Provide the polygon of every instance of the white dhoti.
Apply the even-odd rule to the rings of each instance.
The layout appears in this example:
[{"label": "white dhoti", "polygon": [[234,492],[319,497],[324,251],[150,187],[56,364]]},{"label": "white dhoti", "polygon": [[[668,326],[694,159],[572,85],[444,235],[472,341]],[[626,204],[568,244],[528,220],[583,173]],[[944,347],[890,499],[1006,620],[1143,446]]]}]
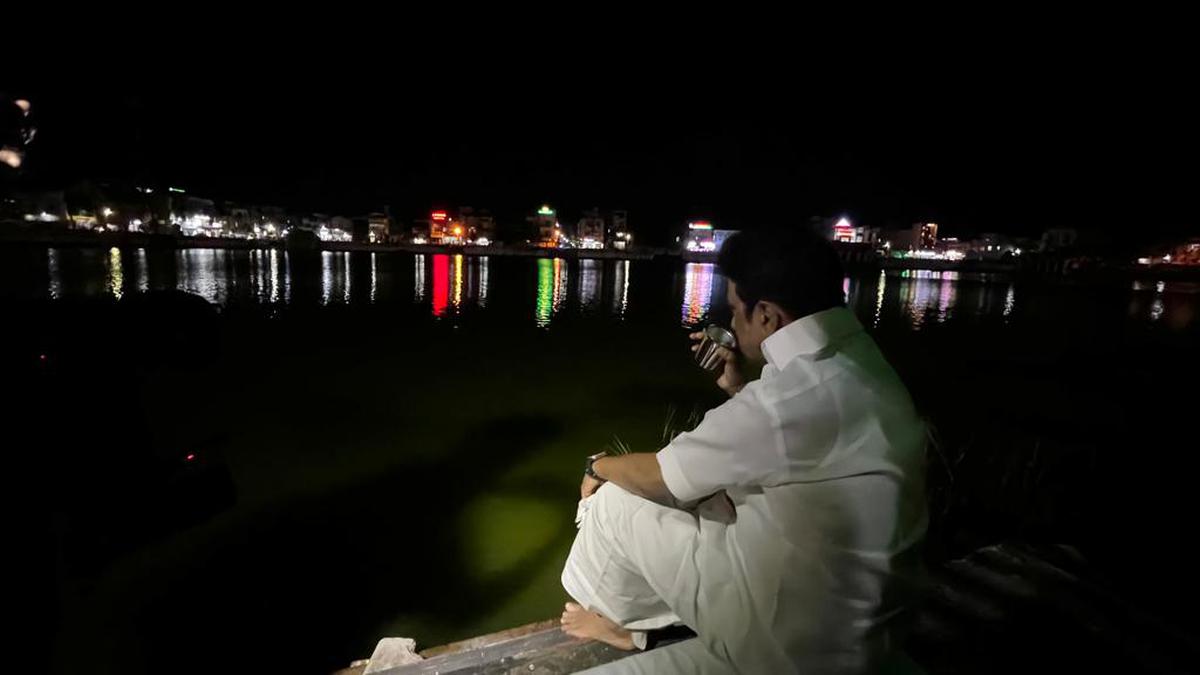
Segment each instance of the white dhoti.
[{"label": "white dhoti", "polygon": [[612,484],[602,485],[588,504],[562,578],[566,590],[582,604],[629,628],[658,628],[677,620],[697,632],[697,638],[614,662],[606,672],[737,672],[809,675],[858,675],[874,671],[898,650],[922,577],[920,545],[927,521],[924,493],[926,428],[901,381],[851,311],[838,306],[790,322],[762,342],[763,374],[721,405],[708,411],[694,430],[681,433],[656,453],[664,487],[679,501],[701,500],[694,513],[665,507],[637,497]]},{"label": "white dhoti", "polygon": [[[699,531],[698,517],[690,512],[664,506],[629,493],[615,484],[606,483],[582,504],[579,530],[561,575],[564,588],[582,606],[598,612],[627,629],[640,632],[682,623],[699,633],[701,617],[697,616],[698,573],[695,565]],[[588,672],[636,673],[689,672],[719,673],[731,671],[727,664],[710,653],[698,639],[690,639],[614,662]]]}]

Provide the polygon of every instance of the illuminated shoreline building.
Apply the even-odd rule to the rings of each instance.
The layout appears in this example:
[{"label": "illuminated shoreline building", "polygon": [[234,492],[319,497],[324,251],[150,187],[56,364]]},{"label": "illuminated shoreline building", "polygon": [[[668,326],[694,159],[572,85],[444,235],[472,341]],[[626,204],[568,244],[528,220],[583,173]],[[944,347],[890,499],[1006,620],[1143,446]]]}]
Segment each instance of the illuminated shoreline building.
[{"label": "illuminated shoreline building", "polygon": [[390,239],[390,219],[386,213],[374,212],[366,215],[366,235],[367,243],[374,244],[379,244],[388,243]]},{"label": "illuminated shoreline building", "polygon": [[893,254],[903,251],[913,252],[922,251],[934,251],[938,246],[938,225],[934,223],[916,223],[911,228],[889,232],[886,237],[888,247]]},{"label": "illuminated shoreline building", "polygon": [[537,230],[536,246],[543,248],[556,248],[560,245],[561,233],[561,227],[557,219],[557,213],[549,204],[543,204],[534,215],[528,217],[527,221]]},{"label": "illuminated shoreline building", "polygon": [[612,221],[611,236],[608,244],[613,248],[620,250],[625,250],[632,247],[633,237],[628,225],[628,212],[624,210],[614,210],[612,213]]},{"label": "illuminated shoreline building", "polygon": [[575,245],[579,248],[590,249],[603,249],[605,245],[605,220],[600,214],[599,207],[584,212],[576,225],[575,231],[576,237]]},{"label": "illuminated shoreline building", "polygon": [[860,225],[855,225],[848,217],[843,216],[836,218],[813,218],[814,228],[825,238],[831,241],[840,243],[871,244],[879,243],[880,237],[880,232],[879,228]]},{"label": "illuminated shoreline building", "polygon": [[465,240],[465,230],[460,220],[451,217],[447,210],[435,210],[431,213],[430,222],[430,234],[429,239],[431,243],[444,245],[449,244],[462,244]]},{"label": "illuminated shoreline building", "polygon": [[459,209],[459,220],[464,229],[466,240],[474,245],[485,246],[489,245],[496,240],[495,218],[485,209],[476,210],[468,206],[464,206]]},{"label": "illuminated shoreline building", "polygon": [[688,251],[693,252],[716,252],[717,246],[714,237],[714,227],[709,221],[690,221],[687,226],[688,230],[686,235],[687,239],[683,247]]}]

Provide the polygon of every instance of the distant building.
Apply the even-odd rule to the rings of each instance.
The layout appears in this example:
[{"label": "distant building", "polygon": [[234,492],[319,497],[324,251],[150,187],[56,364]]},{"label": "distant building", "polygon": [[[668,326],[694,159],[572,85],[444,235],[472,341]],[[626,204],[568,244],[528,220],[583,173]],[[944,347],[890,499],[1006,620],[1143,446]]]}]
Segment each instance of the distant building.
[{"label": "distant building", "polygon": [[388,243],[389,239],[390,225],[390,220],[385,213],[374,212],[366,215],[367,227],[367,233],[366,235],[367,243],[376,244]]},{"label": "distant building", "polygon": [[271,206],[246,206],[250,225],[250,236],[257,239],[278,239],[284,236],[288,221],[286,213],[282,208]]},{"label": "distant building", "polygon": [[733,235],[738,233],[738,230],[727,230],[713,229],[713,241],[717,251],[721,250],[726,240]]},{"label": "distant building", "polygon": [[964,241],[954,237],[948,237],[940,240],[939,245],[939,251],[943,254],[946,259],[957,260],[965,259],[973,251],[974,245],[970,240]]},{"label": "distant building", "polygon": [[211,200],[201,198],[190,195],[181,193],[170,196],[170,224],[177,226],[181,234],[192,237],[198,236],[215,237],[220,237],[223,228],[217,217],[215,203]]},{"label": "distant building", "polygon": [[712,252],[717,250],[717,246],[714,240],[714,226],[708,221],[698,220],[687,223],[687,232],[685,236],[684,247],[685,250],[695,252]]},{"label": "distant building", "polygon": [[5,194],[4,202],[0,203],[0,219],[8,222],[27,223],[58,223],[61,228],[71,224],[65,193],[60,190],[45,192],[16,192],[11,195]]},{"label": "distant building", "polygon": [[71,213],[72,227],[112,232],[132,231],[136,232],[153,230],[156,211],[160,212],[164,209],[156,209],[158,200],[149,193],[121,184],[95,184],[85,180],[66,190],[66,200]]},{"label": "distant building", "polygon": [[452,223],[449,213],[445,210],[438,209],[432,211],[428,222],[429,230],[429,241],[436,244],[447,242],[452,235],[451,229]]},{"label": "distant building", "polygon": [[464,206],[459,209],[459,220],[464,228],[467,241],[478,245],[487,245],[496,240],[496,227],[494,217],[485,209],[477,210],[468,206]]},{"label": "distant building", "polygon": [[997,233],[985,233],[970,241],[967,253],[967,257],[980,260],[999,260],[1006,259],[1021,255],[1023,251],[1010,237]]},{"label": "distant building", "polygon": [[[432,211],[428,220],[418,222],[419,231],[414,231],[414,239],[427,239],[428,243],[447,245],[469,243],[471,235],[467,218],[478,227],[481,223],[472,208],[466,207],[456,215],[451,211],[443,209],[437,209]],[[424,234],[425,227],[420,226],[427,226],[428,236]],[[415,240],[414,243],[424,243]]]},{"label": "distant building", "polygon": [[424,244],[429,243],[431,235],[430,228],[430,220],[421,219],[416,221],[409,234],[409,242],[416,244]]},{"label": "distant building", "polygon": [[68,209],[63,191],[46,191],[42,192],[34,192],[18,193],[5,200],[5,217],[9,219],[32,223],[68,223]]},{"label": "distant building", "polygon": [[320,241],[334,241],[345,242],[352,241],[354,225],[351,219],[341,216],[335,216],[331,217],[326,214],[315,213],[311,214],[303,214],[293,219],[297,221],[293,228],[315,233]]},{"label": "distant building", "polygon": [[1165,253],[1160,249],[1151,255],[1138,258],[1137,262],[1142,265],[1171,265],[1200,266],[1200,238],[1194,238],[1171,247]]},{"label": "distant building", "polygon": [[1052,228],[1047,230],[1043,233],[1039,248],[1039,252],[1050,252],[1073,248],[1078,242],[1079,238],[1079,234],[1077,230],[1073,228]]},{"label": "distant building", "polygon": [[558,221],[556,212],[550,205],[542,205],[537,212],[526,219],[536,230],[537,234],[536,246],[547,248],[558,248],[561,237],[561,227]]},{"label": "distant building", "polygon": [[576,225],[576,246],[580,248],[595,249],[602,249],[605,245],[605,222],[597,207],[584,212]]},{"label": "distant building", "polygon": [[290,216],[290,220],[293,224],[294,229],[316,232],[322,227],[329,228],[329,221],[328,217],[321,214],[310,214],[301,213]]},{"label": "distant building", "polygon": [[257,232],[260,238],[276,239],[284,237],[292,223],[287,213],[283,208],[275,206],[254,206],[250,208],[252,218],[257,228]]},{"label": "distant building", "polygon": [[[76,229],[93,230],[91,229],[99,230],[103,229],[103,225],[95,212],[84,209],[73,210],[69,214],[69,219],[70,227]],[[28,217],[27,220],[33,220]]]},{"label": "distant building", "polygon": [[880,228],[853,224],[849,219],[843,217],[834,223],[832,241],[848,243],[877,244],[880,237]]},{"label": "distant building", "polygon": [[258,214],[265,222],[265,224],[275,225],[277,227],[281,227],[287,225],[287,213],[283,208],[275,206],[261,206],[256,208]]},{"label": "distant building", "polygon": [[1200,238],[1191,240],[1176,247],[1170,255],[1171,264],[1190,265],[1200,265]]},{"label": "distant building", "polygon": [[901,251],[934,251],[938,245],[938,225],[934,223],[916,223],[909,229],[889,231],[882,236],[885,245],[894,253]]},{"label": "distant building", "polygon": [[327,216],[324,214],[314,214],[314,217],[326,228],[327,232],[324,236],[321,236],[321,232],[318,228],[318,236],[325,241],[352,241],[354,233],[355,227],[353,219],[343,216]]},{"label": "distant building", "polygon": [[628,212],[624,210],[614,210],[611,215],[611,229],[609,230],[608,243],[610,247],[622,250],[632,247],[633,235],[628,226]]},{"label": "distant building", "polygon": [[262,230],[261,225],[256,229],[257,222],[250,209],[231,202],[223,202],[220,216],[224,231],[229,235],[239,238],[257,238]]},{"label": "distant building", "polygon": [[879,228],[854,224],[849,218],[843,216],[834,218],[816,217],[810,219],[810,227],[818,234],[829,241],[847,243],[881,244],[881,232]]},{"label": "distant building", "polygon": [[938,240],[938,225],[935,223],[919,223],[912,226],[918,238],[919,248],[926,250],[931,250],[936,248]]}]

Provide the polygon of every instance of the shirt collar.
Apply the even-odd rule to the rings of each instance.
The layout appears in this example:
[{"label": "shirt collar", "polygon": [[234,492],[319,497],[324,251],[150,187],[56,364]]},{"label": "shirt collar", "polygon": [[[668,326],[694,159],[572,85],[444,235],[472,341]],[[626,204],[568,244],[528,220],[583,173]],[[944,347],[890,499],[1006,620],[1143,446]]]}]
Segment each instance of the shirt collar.
[{"label": "shirt collar", "polygon": [[810,356],[826,350],[845,338],[863,330],[863,326],[849,309],[842,307],[836,307],[812,314],[787,324],[765,339],[762,344],[762,351],[767,363],[777,369],[782,369],[793,359],[799,356]]}]

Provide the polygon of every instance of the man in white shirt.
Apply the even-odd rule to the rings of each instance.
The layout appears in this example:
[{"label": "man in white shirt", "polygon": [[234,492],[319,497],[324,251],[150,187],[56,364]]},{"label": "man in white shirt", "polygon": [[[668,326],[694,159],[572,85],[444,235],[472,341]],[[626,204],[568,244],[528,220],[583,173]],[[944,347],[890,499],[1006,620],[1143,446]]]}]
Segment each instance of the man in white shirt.
[{"label": "man in white shirt", "polygon": [[[625,649],[645,648],[645,632],[680,623],[696,631],[697,637],[604,665],[603,672],[863,673],[875,671],[894,653],[922,577],[919,546],[926,524],[923,479],[925,429],[901,381],[844,303],[841,265],[829,244],[803,231],[743,232],[726,240],[717,263],[726,278],[738,353],[724,350],[725,366],[718,383],[732,398],[708,413],[694,431],[681,434],[659,452],[590,458],[581,491],[580,529],[561,576],[565,589],[579,604],[569,603],[561,621],[571,635],[600,639]],[[760,379],[746,384],[739,369],[741,358],[763,366]]]}]

